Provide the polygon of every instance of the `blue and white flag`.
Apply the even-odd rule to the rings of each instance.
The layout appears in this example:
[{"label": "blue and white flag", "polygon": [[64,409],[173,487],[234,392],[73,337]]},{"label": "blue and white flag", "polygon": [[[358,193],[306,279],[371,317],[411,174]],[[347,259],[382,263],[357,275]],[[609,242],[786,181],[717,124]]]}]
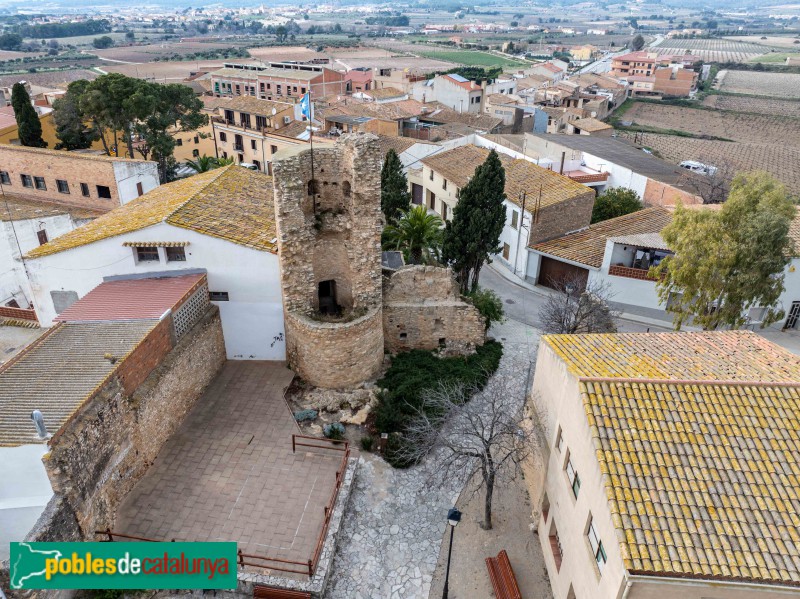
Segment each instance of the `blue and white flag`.
[{"label": "blue and white flag", "polygon": [[309,121],[313,121],[313,110],[310,98],[310,92],[309,92],[302,96],[300,103],[302,116]]}]

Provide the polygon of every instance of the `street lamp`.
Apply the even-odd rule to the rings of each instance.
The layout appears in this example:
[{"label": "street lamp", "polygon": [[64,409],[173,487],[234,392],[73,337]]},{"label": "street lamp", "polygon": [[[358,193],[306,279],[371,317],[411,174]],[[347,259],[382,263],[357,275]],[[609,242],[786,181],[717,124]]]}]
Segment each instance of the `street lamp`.
[{"label": "street lamp", "polygon": [[447,563],[446,571],[446,575],[443,592],[443,599],[448,599],[448,590],[450,566],[453,542],[453,535],[455,527],[457,526],[461,519],[461,512],[454,507],[449,509],[447,519],[450,526],[450,538]]}]

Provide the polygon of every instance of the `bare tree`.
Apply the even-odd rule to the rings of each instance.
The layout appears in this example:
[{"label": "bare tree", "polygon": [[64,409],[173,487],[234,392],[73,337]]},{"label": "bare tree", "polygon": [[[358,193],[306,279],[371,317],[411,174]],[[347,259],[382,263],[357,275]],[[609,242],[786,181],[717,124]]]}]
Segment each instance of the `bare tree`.
[{"label": "bare tree", "polygon": [[617,332],[616,321],[620,313],[608,304],[612,296],[608,285],[604,283],[587,282],[586,278],[576,275],[567,275],[552,283],[555,293],[549,295],[539,311],[539,318],[544,332],[563,334],[590,333],[606,333]]},{"label": "bare tree", "polygon": [[737,171],[730,163],[717,161],[712,172],[708,174],[701,174],[693,173],[688,171],[684,173],[680,180],[681,184],[689,189],[702,198],[704,204],[720,204],[726,201],[729,193],[731,183]]},{"label": "bare tree", "polygon": [[431,457],[423,463],[430,473],[429,482],[467,479],[476,481],[472,492],[485,491],[483,529],[492,529],[492,499],[497,484],[513,481],[521,473],[521,465],[538,447],[543,436],[538,433],[539,419],[525,419],[523,410],[526,385],[516,377],[498,374],[491,378],[484,389],[470,401],[469,399],[479,389],[460,383],[442,383],[424,395],[421,406],[407,428],[400,451],[404,458],[412,462],[419,462],[430,453]]}]

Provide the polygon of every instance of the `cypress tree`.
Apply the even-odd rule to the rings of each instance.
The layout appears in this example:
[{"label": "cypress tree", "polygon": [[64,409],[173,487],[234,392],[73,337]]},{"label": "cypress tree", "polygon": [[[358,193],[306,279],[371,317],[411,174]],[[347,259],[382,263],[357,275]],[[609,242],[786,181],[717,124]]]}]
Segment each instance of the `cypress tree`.
[{"label": "cypress tree", "polygon": [[446,224],[442,253],[444,261],[454,268],[463,294],[476,291],[481,268],[491,255],[500,252],[499,237],[505,224],[506,212],[504,204],[505,172],[497,153],[493,149],[484,163],[476,168],[474,176],[470,180],[459,192],[459,199],[453,211],[453,219]]},{"label": "cypress tree", "polygon": [[381,173],[381,207],[387,225],[396,225],[402,213],[409,209],[411,200],[406,176],[403,170],[401,161],[394,149],[390,149],[386,155]]},{"label": "cypress tree", "polygon": [[42,138],[42,129],[38,115],[31,102],[29,94],[22,83],[15,83],[12,89],[12,103],[18,127],[18,134],[21,145],[32,147],[46,147],[47,145]]}]

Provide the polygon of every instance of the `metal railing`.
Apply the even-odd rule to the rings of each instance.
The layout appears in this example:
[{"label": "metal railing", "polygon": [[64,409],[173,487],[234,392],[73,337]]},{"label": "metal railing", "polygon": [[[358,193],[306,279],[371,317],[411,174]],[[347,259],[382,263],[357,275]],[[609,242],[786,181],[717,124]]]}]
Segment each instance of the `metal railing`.
[{"label": "metal railing", "polygon": [[[349,442],[345,441],[293,434],[292,439],[292,450],[294,454],[298,447],[304,447],[342,452],[342,457],[335,474],[335,484],[330,496],[324,507],[324,515],[323,524],[311,557],[307,561],[290,560],[275,558],[254,554],[248,554],[239,549],[237,553],[237,562],[240,567],[250,566],[283,572],[307,575],[310,579],[316,570],[326,538],[336,501],[343,482],[350,454]],[[117,538],[148,542],[160,542],[156,539],[120,533],[107,528],[101,531],[95,531],[95,535],[103,535],[107,537],[105,542],[112,542]],[[170,542],[175,542],[174,537]]]}]

